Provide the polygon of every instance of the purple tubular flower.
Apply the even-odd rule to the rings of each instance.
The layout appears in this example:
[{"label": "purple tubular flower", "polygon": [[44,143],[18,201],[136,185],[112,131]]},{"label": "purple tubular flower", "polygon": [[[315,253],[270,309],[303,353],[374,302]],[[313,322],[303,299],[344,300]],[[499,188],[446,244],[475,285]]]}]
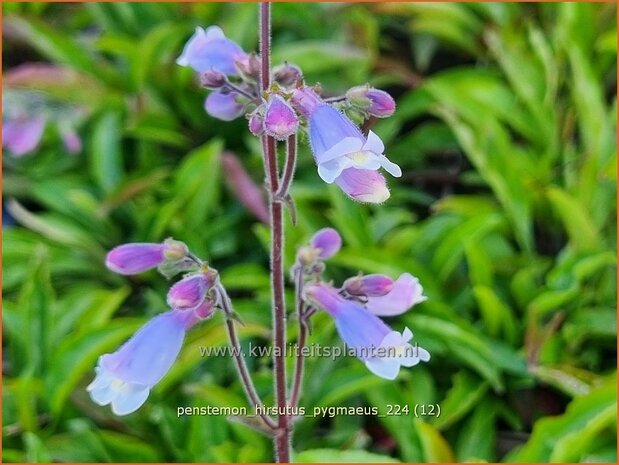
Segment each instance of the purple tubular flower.
[{"label": "purple tubular flower", "polygon": [[200,272],[187,276],[173,285],[169,290],[167,296],[167,302],[170,307],[174,309],[185,310],[195,310],[204,302],[207,293],[214,283],[216,277],[216,273],[212,271],[208,271],[204,272]]},{"label": "purple tubular flower", "polygon": [[370,275],[360,276],[350,278],[345,281],[343,287],[349,294],[356,296],[379,297],[384,296],[390,292],[394,285],[394,281],[388,276],[377,274]]},{"label": "purple tubular flower", "polygon": [[395,281],[390,292],[383,296],[369,297],[366,306],[367,310],[376,315],[383,316],[393,316],[401,314],[405,312],[414,305],[428,299],[423,294],[423,288],[419,282],[419,280],[408,273],[404,273]]},{"label": "purple tubular flower", "polygon": [[159,382],[169,370],[179,354],[186,331],[198,321],[193,313],[174,310],[155,316],[141,328],[123,345],[114,353],[101,355],[96,368],[96,376],[87,389],[93,401],[102,406],[110,404],[115,415],[126,415],[135,411],[146,401],[151,388]]},{"label": "purple tubular flower", "polygon": [[290,105],[279,95],[275,95],[270,96],[267,105],[264,120],[264,129],[267,134],[274,137],[279,140],[284,140],[297,131],[299,124],[298,117]]},{"label": "purple tubular flower", "polygon": [[140,273],[156,267],[164,262],[166,245],[159,243],[127,243],[114,248],[107,255],[105,265],[111,270],[117,273],[125,275],[132,275]]},{"label": "purple tubular flower", "polygon": [[396,378],[401,366],[411,367],[422,361],[430,360],[430,355],[425,349],[409,344],[413,336],[411,331],[407,328],[402,334],[393,330],[377,317],[363,308],[360,304],[343,298],[335,288],[323,283],[309,285],[305,290],[305,294],[328,312],[334,319],[339,335],[349,348],[353,349],[356,355],[367,367],[371,372],[383,378],[391,380]]},{"label": "purple tubular flower", "polygon": [[247,55],[238,44],[226,37],[221,28],[217,26],[210,26],[205,31],[202,27],[197,27],[195,32],[185,46],[181,55],[177,60],[177,64],[184,66],[189,66],[199,73],[203,73],[210,70],[215,70],[228,75],[238,75],[238,70],[235,62],[246,59]]},{"label": "purple tubular flower", "polygon": [[315,233],[312,237],[311,242],[311,246],[318,251],[318,257],[324,260],[333,256],[340,250],[342,243],[341,237],[335,229],[331,228],[323,228]]},{"label": "purple tubular flower", "polygon": [[205,109],[208,114],[218,119],[225,121],[231,121],[244,114],[245,110],[245,105],[237,101],[238,94],[232,92],[225,94],[216,91],[209,94],[205,101]]},{"label": "purple tubular flower", "polygon": [[2,146],[8,149],[12,155],[19,157],[27,154],[35,150],[38,146],[42,138],[45,126],[45,119],[42,115],[27,119],[15,119],[2,122]]}]

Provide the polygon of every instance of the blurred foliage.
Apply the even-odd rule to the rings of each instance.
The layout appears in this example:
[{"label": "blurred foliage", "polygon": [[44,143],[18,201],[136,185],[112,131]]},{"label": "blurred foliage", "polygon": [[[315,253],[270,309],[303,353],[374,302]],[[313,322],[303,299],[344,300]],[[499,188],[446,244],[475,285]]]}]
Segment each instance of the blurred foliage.
[{"label": "blurred foliage", "polygon": [[[298,461],[616,461],[616,8],[614,4],[556,3],[524,4],[506,3],[274,4],[274,58],[300,64],[309,82],[319,81],[329,96],[366,81],[390,91],[398,100],[397,114],[372,128],[384,139],[391,159],[403,166],[404,178],[390,180],[393,196],[384,206],[359,206],[320,182],[307,147],[302,147],[294,191],[299,225],[287,231],[287,257],[320,226],[332,225],[341,231],[346,245],[328,270],[336,282],[355,272],[412,273],[420,278],[430,300],[391,322],[398,330],[408,324],[433,357],[429,364],[404,371],[394,383],[374,377],[355,359],[312,359],[308,363],[302,406],[368,406],[440,404],[441,416],[343,416],[305,419],[297,425],[293,447]],[[247,326],[241,328],[242,343],[267,344],[270,321],[266,242],[268,228],[250,216],[226,188],[220,158],[223,149],[234,151],[259,184],[262,170],[258,142],[247,133],[245,120],[224,124],[205,115],[201,91],[192,72],[173,63],[196,25],[218,24],[247,50],[257,49],[256,5],[215,3],[115,3],[59,4],[3,2],[3,67],[5,75],[21,65],[23,73],[10,84],[11,90],[41,92],[51,99],[90,110],[79,129],[85,148],[81,155],[69,156],[49,133],[37,153],[20,159],[3,156],[3,190],[6,207],[18,225],[3,230],[3,461],[168,462],[271,461],[269,439],[223,417],[176,417],[176,406],[243,406],[245,402],[230,359],[201,359],[198,346],[226,344],[220,315],[191,332],[178,362],[138,413],[120,419],[91,402],[85,391],[98,355],[113,350],[149,317],[165,309],[166,280],[155,273],[126,278],[109,273],[102,264],[105,251],[122,242],[180,238],[219,269]],[[321,313],[314,318],[311,343],[338,344],[331,320]],[[270,359],[251,359],[259,392],[271,403]],[[51,62],[58,73],[28,73],[29,62]]]}]

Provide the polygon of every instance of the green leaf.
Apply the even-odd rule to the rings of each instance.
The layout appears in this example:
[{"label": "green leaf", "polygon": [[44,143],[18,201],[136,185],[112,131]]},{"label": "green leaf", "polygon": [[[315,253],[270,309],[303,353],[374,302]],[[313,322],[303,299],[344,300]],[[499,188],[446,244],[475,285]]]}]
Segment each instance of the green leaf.
[{"label": "green leaf", "polygon": [[96,179],[99,186],[104,192],[108,193],[114,190],[122,179],[124,170],[123,165],[121,143],[121,125],[119,113],[109,112],[102,115],[95,124],[92,137],[92,146],[90,152],[90,171],[93,178]]},{"label": "green leaf", "polygon": [[362,450],[349,450],[327,449],[312,449],[293,454],[293,461],[300,463],[399,463],[399,461],[391,457],[373,453]]}]

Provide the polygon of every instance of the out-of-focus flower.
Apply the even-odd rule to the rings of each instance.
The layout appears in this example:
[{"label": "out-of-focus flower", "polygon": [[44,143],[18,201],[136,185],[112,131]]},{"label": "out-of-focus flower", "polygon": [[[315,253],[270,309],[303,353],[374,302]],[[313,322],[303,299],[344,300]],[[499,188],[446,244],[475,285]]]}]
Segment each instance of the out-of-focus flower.
[{"label": "out-of-focus flower", "polygon": [[267,134],[279,140],[284,140],[297,131],[299,124],[298,118],[292,107],[279,95],[275,94],[270,96],[267,102],[264,120],[264,129]]},{"label": "out-of-focus flower", "polygon": [[365,86],[357,86],[352,88],[347,91],[346,96],[347,100],[355,107],[367,112],[369,115],[381,118],[385,118],[390,116],[394,113],[396,106],[394,99],[385,91],[364,85]]},{"label": "out-of-focus flower", "polygon": [[215,70],[228,75],[237,75],[238,73],[236,62],[246,59],[247,55],[238,44],[227,38],[221,28],[217,26],[210,26],[206,30],[197,26],[195,33],[186,44],[181,55],[177,60],[177,64],[184,66],[189,66],[199,73],[203,73],[211,70]]},{"label": "out-of-focus flower", "polygon": [[2,125],[2,146],[8,149],[11,154],[18,157],[25,155],[32,152],[38,147],[44,132],[46,122],[44,116],[37,116],[29,118],[18,118],[3,120]]},{"label": "out-of-focus flower", "polygon": [[416,304],[427,300],[427,297],[423,295],[423,288],[419,282],[419,280],[408,273],[403,273],[393,284],[391,291],[382,296],[370,296],[365,305],[367,309],[375,315],[384,316],[395,316],[403,313]]},{"label": "out-of-focus flower", "polygon": [[140,329],[122,346],[114,353],[101,355],[96,368],[96,376],[87,389],[93,401],[102,406],[110,404],[115,415],[126,415],[135,411],[145,402],[152,387],[158,383],[167,373],[179,354],[187,330],[200,320],[192,312],[173,310],[154,317]]},{"label": "out-of-focus flower", "polygon": [[253,213],[259,220],[266,224],[269,224],[269,213],[264,196],[264,191],[258,187],[245,170],[242,165],[234,154],[230,152],[225,152],[222,156],[222,163],[226,173],[225,180],[228,187],[249,212]]},{"label": "out-of-focus flower", "polygon": [[200,77],[200,82],[202,86],[212,89],[217,89],[222,87],[227,83],[226,75],[218,71],[214,70],[210,70],[203,73]]},{"label": "out-of-focus flower", "polygon": [[384,296],[390,292],[394,286],[394,282],[390,277],[379,274],[373,274],[369,275],[359,276],[349,278],[344,282],[343,287],[349,294],[355,296],[378,297]]},{"label": "out-of-focus flower", "polygon": [[212,92],[207,97],[205,101],[205,109],[209,115],[224,121],[230,121],[235,119],[245,113],[245,105],[239,102],[240,96],[234,92],[224,94],[220,92]]},{"label": "out-of-focus flower", "polygon": [[82,149],[82,143],[81,139],[73,127],[64,125],[59,127],[60,134],[64,145],[66,149],[70,154],[74,155],[80,153]]},{"label": "out-of-focus flower", "polygon": [[359,303],[346,299],[333,287],[324,283],[309,284],[305,289],[305,295],[333,317],[340,337],[359,359],[364,362],[370,371],[383,378],[392,380],[396,378],[401,366],[411,367],[422,361],[430,360],[430,355],[426,350],[409,343],[413,335],[407,327],[402,334],[393,330],[380,319],[362,307]]},{"label": "out-of-focus flower", "polygon": [[218,274],[214,270],[210,270],[201,271],[187,276],[173,285],[169,290],[167,296],[167,302],[170,307],[174,309],[185,310],[194,310],[201,306],[205,299],[208,292],[214,284]]},{"label": "out-of-focus flower", "polygon": [[181,242],[171,240],[167,240],[163,243],[130,243],[121,245],[116,247],[109,252],[106,257],[106,266],[111,270],[119,274],[128,275],[138,274],[161,265],[167,260],[175,261],[180,260],[185,257],[188,251],[186,245]]}]

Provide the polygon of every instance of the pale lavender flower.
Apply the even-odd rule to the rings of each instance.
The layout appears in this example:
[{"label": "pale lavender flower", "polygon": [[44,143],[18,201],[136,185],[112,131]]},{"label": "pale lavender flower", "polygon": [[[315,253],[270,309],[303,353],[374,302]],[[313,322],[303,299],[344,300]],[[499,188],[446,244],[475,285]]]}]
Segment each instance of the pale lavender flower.
[{"label": "pale lavender flower", "polygon": [[380,138],[370,130],[366,139],[358,128],[343,113],[328,105],[322,105],[313,112],[309,120],[309,139],[318,167],[318,173],[325,182],[332,183],[340,176],[345,169],[352,168],[374,171],[382,167],[394,176],[398,177],[402,174],[399,166],[391,162],[383,155],[384,146]]},{"label": "pale lavender flower", "polygon": [[173,285],[169,290],[167,296],[167,302],[170,307],[174,309],[185,310],[194,310],[200,306],[204,301],[208,292],[213,285],[218,274],[212,270],[208,270],[192,274],[185,277]]},{"label": "pale lavender flower", "polygon": [[38,147],[44,132],[46,122],[44,116],[36,116],[31,118],[16,118],[7,120],[3,120],[2,127],[2,146],[8,149],[11,154],[17,157],[22,156],[34,151]]},{"label": "pale lavender flower", "polygon": [[411,331],[407,327],[402,334],[393,330],[380,319],[365,309],[357,302],[345,299],[336,289],[324,283],[318,283],[307,286],[305,290],[305,295],[330,314],[334,318],[337,330],[341,338],[360,360],[364,362],[370,371],[380,377],[391,380],[396,378],[401,366],[410,367],[416,365],[421,361],[428,362],[430,355],[424,348],[413,346],[409,343],[413,336]]},{"label": "pale lavender flower", "polygon": [[216,91],[208,95],[205,101],[205,109],[209,115],[224,121],[231,121],[245,113],[245,105],[239,102],[240,96],[234,92],[224,94]]},{"label": "pale lavender flower", "polygon": [[93,401],[102,406],[111,404],[112,412],[117,415],[126,415],[135,411],[145,402],[152,387],[158,383],[167,373],[179,354],[187,330],[200,320],[192,312],[173,310],[154,317],[140,329],[123,345],[114,353],[101,355],[96,368],[96,376],[87,389]]},{"label": "pale lavender flower", "polygon": [[416,304],[427,300],[427,297],[423,295],[423,288],[418,279],[407,273],[403,273],[393,284],[391,291],[382,296],[375,296],[369,297],[365,305],[368,311],[376,315],[383,316],[395,316],[403,313]]},{"label": "pale lavender flower", "polygon": [[284,140],[297,131],[299,124],[298,117],[290,105],[279,95],[275,94],[270,96],[267,102],[264,120],[264,129],[267,134],[279,140]]},{"label": "pale lavender flower", "polygon": [[387,276],[379,274],[373,274],[369,275],[359,276],[349,278],[344,282],[343,287],[350,295],[372,297],[379,297],[384,296],[390,292],[394,285],[394,280]]},{"label": "pale lavender flower", "polygon": [[322,260],[327,259],[333,256],[340,250],[342,243],[341,237],[335,229],[331,228],[323,228],[314,234],[310,242],[312,247],[318,251],[318,255]]},{"label": "pale lavender flower", "polygon": [[205,31],[202,27],[197,27],[195,33],[186,44],[181,55],[177,60],[177,64],[184,66],[189,66],[199,73],[203,73],[211,70],[215,70],[228,75],[237,75],[238,71],[236,63],[247,58],[247,54],[243,51],[239,45],[226,37],[222,29],[217,26],[210,26]]}]

